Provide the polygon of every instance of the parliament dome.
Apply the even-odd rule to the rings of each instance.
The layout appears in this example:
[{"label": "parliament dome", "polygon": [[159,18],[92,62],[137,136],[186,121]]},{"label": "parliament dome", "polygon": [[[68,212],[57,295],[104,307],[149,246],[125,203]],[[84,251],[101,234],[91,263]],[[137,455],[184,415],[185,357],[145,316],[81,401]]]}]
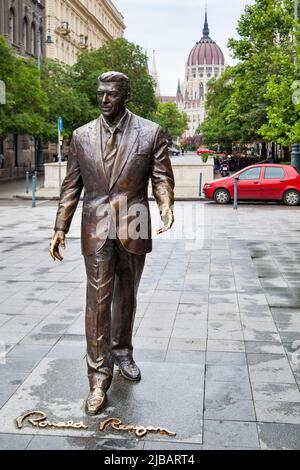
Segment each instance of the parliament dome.
[{"label": "parliament dome", "polygon": [[210,33],[208,25],[207,16],[206,12],[202,40],[198,41],[191,51],[188,58],[187,66],[210,65],[218,65],[225,66],[225,60],[224,55],[222,51],[215,41],[212,40],[209,35]]}]

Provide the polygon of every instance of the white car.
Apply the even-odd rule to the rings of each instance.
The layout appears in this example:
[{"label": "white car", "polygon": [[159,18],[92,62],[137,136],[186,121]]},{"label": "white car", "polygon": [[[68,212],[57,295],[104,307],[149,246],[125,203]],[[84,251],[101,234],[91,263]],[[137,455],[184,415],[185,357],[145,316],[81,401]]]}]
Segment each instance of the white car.
[{"label": "white car", "polygon": [[179,156],[180,154],[180,150],[176,149],[178,148],[172,147],[168,147],[169,155],[172,156]]}]

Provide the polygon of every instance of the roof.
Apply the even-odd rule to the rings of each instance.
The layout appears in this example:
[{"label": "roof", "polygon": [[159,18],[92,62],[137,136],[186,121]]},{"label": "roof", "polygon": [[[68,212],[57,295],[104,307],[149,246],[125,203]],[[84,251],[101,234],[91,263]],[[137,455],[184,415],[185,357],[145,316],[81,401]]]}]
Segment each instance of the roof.
[{"label": "roof", "polygon": [[160,99],[160,101],[164,103],[169,102],[176,102],[176,96],[161,96]]},{"label": "roof", "polygon": [[187,64],[188,66],[205,65],[225,65],[225,60],[224,55],[222,51],[215,41],[212,40],[209,35],[210,32],[207,19],[207,10],[205,16],[205,21],[203,31],[203,36],[201,40],[197,42],[191,51],[188,58]]}]

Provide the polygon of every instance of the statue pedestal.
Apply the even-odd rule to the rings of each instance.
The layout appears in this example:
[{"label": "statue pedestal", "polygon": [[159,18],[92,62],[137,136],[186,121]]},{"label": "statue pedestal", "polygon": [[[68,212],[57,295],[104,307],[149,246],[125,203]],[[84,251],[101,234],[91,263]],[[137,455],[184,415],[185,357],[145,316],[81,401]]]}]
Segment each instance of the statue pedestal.
[{"label": "statue pedestal", "polygon": [[[44,184],[44,188],[47,189],[58,189],[59,187],[59,164],[57,163],[46,163],[48,164],[44,164],[45,175]],[[61,165],[61,181],[63,182],[64,179],[66,175],[67,163],[68,162],[62,162]]]}]

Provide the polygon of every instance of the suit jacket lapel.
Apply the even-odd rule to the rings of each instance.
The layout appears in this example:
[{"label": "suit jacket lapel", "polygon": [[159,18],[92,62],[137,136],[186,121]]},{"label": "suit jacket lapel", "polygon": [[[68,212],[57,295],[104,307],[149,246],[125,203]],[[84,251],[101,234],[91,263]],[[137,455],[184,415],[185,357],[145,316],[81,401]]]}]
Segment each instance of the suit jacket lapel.
[{"label": "suit jacket lapel", "polygon": [[110,180],[109,189],[113,189],[112,188],[118,179],[133,149],[138,137],[139,133],[139,129],[136,125],[134,117],[130,112],[129,114],[129,118],[127,126],[123,134],[121,142],[115,160]]}]

